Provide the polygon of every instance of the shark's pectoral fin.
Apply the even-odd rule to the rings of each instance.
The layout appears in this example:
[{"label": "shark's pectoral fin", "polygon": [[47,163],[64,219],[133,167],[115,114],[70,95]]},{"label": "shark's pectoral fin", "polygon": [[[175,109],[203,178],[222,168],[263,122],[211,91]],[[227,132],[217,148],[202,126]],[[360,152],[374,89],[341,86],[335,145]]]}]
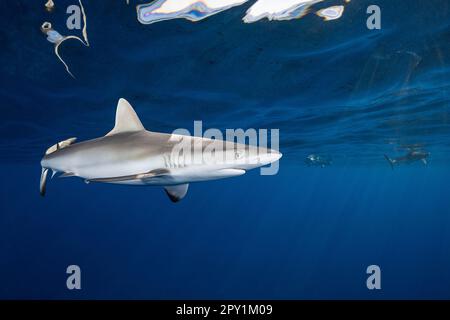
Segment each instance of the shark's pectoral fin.
[{"label": "shark's pectoral fin", "polygon": [[166,176],[171,174],[170,170],[163,168],[159,169],[155,169],[150,171],[146,173],[137,175],[137,178],[144,181],[152,178]]},{"label": "shark's pectoral fin", "polygon": [[172,202],[177,202],[184,198],[187,193],[189,185],[190,184],[183,184],[179,185],[169,186],[164,187],[164,189]]},{"label": "shark's pectoral fin", "polygon": [[62,174],[58,177],[61,178],[70,177],[77,176],[73,173],[71,172],[66,172]]},{"label": "shark's pectoral fin", "polygon": [[40,192],[41,196],[45,196],[46,189],[46,185],[47,177],[49,169],[47,168],[42,168],[41,176],[40,181]]},{"label": "shark's pectoral fin", "polygon": [[138,175],[130,175],[126,176],[114,177],[96,178],[90,179],[86,179],[86,183],[92,182],[111,183],[115,183],[133,180],[137,179]]},{"label": "shark's pectoral fin", "polygon": [[97,178],[89,179],[86,181],[93,182],[114,183],[116,183],[134,180],[141,180],[143,181],[157,177],[164,176],[170,174],[170,171],[166,169],[157,169],[144,173],[124,176],[114,177]]},{"label": "shark's pectoral fin", "polygon": [[423,165],[427,165],[427,160],[426,159],[422,159],[422,162],[425,164]]}]

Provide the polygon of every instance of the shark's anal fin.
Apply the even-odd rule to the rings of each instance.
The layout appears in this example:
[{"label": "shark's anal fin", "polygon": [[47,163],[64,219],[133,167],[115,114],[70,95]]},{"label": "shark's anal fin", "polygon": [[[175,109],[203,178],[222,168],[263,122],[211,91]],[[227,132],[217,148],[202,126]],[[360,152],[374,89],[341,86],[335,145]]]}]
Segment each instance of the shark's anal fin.
[{"label": "shark's anal fin", "polygon": [[180,184],[182,185],[165,186],[164,189],[167,194],[172,202],[177,202],[183,199],[187,193],[189,185],[190,184]]},{"label": "shark's anal fin", "polygon": [[136,113],[132,107],[127,100],[121,98],[118,103],[116,111],[115,127],[105,136],[108,136],[120,133],[129,132],[136,132],[141,131],[145,129]]}]

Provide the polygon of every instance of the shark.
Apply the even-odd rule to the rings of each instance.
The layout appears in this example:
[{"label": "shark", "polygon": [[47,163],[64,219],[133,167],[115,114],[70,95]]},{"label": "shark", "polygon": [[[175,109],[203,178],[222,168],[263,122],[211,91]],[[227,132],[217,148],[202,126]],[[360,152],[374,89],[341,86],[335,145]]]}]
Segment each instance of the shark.
[{"label": "shark", "polygon": [[162,186],[172,202],[178,202],[186,196],[190,183],[240,176],[252,169],[268,165],[279,160],[283,156],[279,151],[263,147],[223,140],[172,133],[171,134],[154,132],[146,130],[133,108],[127,100],[121,98],[118,102],[116,111],[115,124],[112,130],[102,137],[76,143],[76,138],[70,138],[60,142],[48,148],[40,163],[42,168],[40,183],[40,193],[43,197],[46,192],[46,186],[49,170],[53,172],[52,176],[81,178],[87,183],[105,183],[148,186]]},{"label": "shark", "polygon": [[405,155],[395,158],[391,158],[387,155],[384,155],[385,158],[391,166],[393,170],[395,165],[404,164],[409,164],[417,161],[421,161],[424,165],[427,165],[427,159],[430,155],[430,153],[429,152],[418,149],[415,147],[405,147],[409,150]]}]

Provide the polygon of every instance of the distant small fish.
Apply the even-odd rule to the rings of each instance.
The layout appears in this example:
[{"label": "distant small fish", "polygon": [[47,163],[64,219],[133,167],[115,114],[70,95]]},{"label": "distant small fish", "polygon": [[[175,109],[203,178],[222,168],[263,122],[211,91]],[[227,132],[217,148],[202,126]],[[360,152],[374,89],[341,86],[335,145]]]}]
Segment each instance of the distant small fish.
[{"label": "distant small fish", "polygon": [[318,166],[323,168],[332,164],[331,158],[327,156],[322,156],[315,154],[311,154],[307,156],[305,160],[305,164],[310,167],[313,166]]}]

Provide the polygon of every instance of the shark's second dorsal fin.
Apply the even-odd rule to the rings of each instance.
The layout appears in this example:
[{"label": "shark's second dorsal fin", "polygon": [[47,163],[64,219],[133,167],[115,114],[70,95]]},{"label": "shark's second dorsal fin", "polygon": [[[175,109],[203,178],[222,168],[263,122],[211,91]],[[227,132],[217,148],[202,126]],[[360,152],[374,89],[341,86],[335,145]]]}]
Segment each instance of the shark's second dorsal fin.
[{"label": "shark's second dorsal fin", "polygon": [[135,132],[140,131],[145,129],[136,113],[132,107],[127,100],[121,98],[118,103],[116,113],[115,125],[113,129],[107,134],[107,136],[125,132]]}]

